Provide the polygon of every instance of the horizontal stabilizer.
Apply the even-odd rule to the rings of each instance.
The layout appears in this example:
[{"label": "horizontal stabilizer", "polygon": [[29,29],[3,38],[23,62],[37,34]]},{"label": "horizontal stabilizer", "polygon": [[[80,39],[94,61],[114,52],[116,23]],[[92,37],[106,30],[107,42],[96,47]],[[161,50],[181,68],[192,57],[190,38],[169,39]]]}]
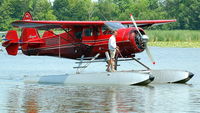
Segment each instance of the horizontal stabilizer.
[{"label": "horizontal stabilizer", "polygon": [[10,55],[17,55],[18,50],[19,46],[19,41],[17,33],[15,30],[11,30],[7,32],[9,33],[6,34],[6,41],[2,44],[5,48],[6,46],[7,53]]}]

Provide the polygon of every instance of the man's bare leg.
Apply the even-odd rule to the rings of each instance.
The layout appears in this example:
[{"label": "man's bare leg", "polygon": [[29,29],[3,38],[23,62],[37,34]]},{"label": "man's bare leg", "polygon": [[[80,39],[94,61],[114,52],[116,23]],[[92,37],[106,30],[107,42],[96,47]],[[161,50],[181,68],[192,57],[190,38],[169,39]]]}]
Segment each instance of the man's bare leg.
[{"label": "man's bare leg", "polygon": [[105,54],[107,59],[106,64],[107,62],[107,66],[106,70],[107,72],[111,72],[111,62],[110,64],[111,60],[109,53],[106,51]]},{"label": "man's bare leg", "polygon": [[115,62],[113,58],[111,58],[111,71],[113,72],[117,71],[113,68],[115,67]]},{"label": "man's bare leg", "polygon": [[106,70],[107,72],[111,72],[111,60],[108,60],[107,63],[108,65]]}]

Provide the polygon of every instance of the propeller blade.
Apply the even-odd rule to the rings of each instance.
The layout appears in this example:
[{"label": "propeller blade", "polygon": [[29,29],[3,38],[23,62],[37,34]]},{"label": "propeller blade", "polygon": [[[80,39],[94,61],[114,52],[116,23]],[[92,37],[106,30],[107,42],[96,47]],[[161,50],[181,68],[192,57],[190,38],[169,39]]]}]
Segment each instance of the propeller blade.
[{"label": "propeller blade", "polygon": [[137,26],[136,22],[131,13],[130,15],[131,19],[134,25],[140,36],[142,36],[142,35],[139,30]]},{"label": "propeller blade", "polygon": [[149,58],[154,65],[155,63],[155,62],[152,56],[148,46],[147,47],[147,43],[149,39],[149,37],[145,35],[142,35],[137,26],[135,19],[134,19],[132,14],[130,14],[131,19],[135,27],[139,34],[145,42],[146,50],[146,52]]},{"label": "propeller blade", "polygon": [[146,52],[149,58],[153,64],[156,64],[151,54],[149,47],[146,45]]}]

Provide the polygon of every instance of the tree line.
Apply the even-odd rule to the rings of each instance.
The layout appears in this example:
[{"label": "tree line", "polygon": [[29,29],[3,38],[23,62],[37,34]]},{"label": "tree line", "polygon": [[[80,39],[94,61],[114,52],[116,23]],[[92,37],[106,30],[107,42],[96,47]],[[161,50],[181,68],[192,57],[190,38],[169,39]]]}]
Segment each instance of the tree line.
[{"label": "tree line", "polygon": [[54,0],[54,2],[50,2],[49,0],[0,0],[0,31],[12,29],[10,23],[16,20],[20,20],[23,16],[24,12],[29,11],[32,13],[34,20],[54,20],[77,21],[92,21],[103,20],[101,21],[110,20],[130,20],[129,14],[133,14],[136,20],[142,20],[165,19],[177,19],[177,22],[172,24],[168,24],[156,27],[151,29],[187,29],[200,30],[200,0],[100,0],[96,1],[90,0]]}]

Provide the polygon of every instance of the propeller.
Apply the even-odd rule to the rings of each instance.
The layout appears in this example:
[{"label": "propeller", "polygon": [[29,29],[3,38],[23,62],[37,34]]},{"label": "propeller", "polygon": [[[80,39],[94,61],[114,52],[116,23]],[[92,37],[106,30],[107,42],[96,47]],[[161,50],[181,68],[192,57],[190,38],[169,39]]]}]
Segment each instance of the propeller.
[{"label": "propeller", "polygon": [[155,62],[152,56],[149,48],[147,44],[147,43],[149,39],[150,38],[146,35],[142,35],[137,26],[135,19],[134,19],[132,14],[130,14],[131,19],[137,31],[141,37],[143,42],[144,42],[145,49],[148,56],[152,63],[155,64]]}]

